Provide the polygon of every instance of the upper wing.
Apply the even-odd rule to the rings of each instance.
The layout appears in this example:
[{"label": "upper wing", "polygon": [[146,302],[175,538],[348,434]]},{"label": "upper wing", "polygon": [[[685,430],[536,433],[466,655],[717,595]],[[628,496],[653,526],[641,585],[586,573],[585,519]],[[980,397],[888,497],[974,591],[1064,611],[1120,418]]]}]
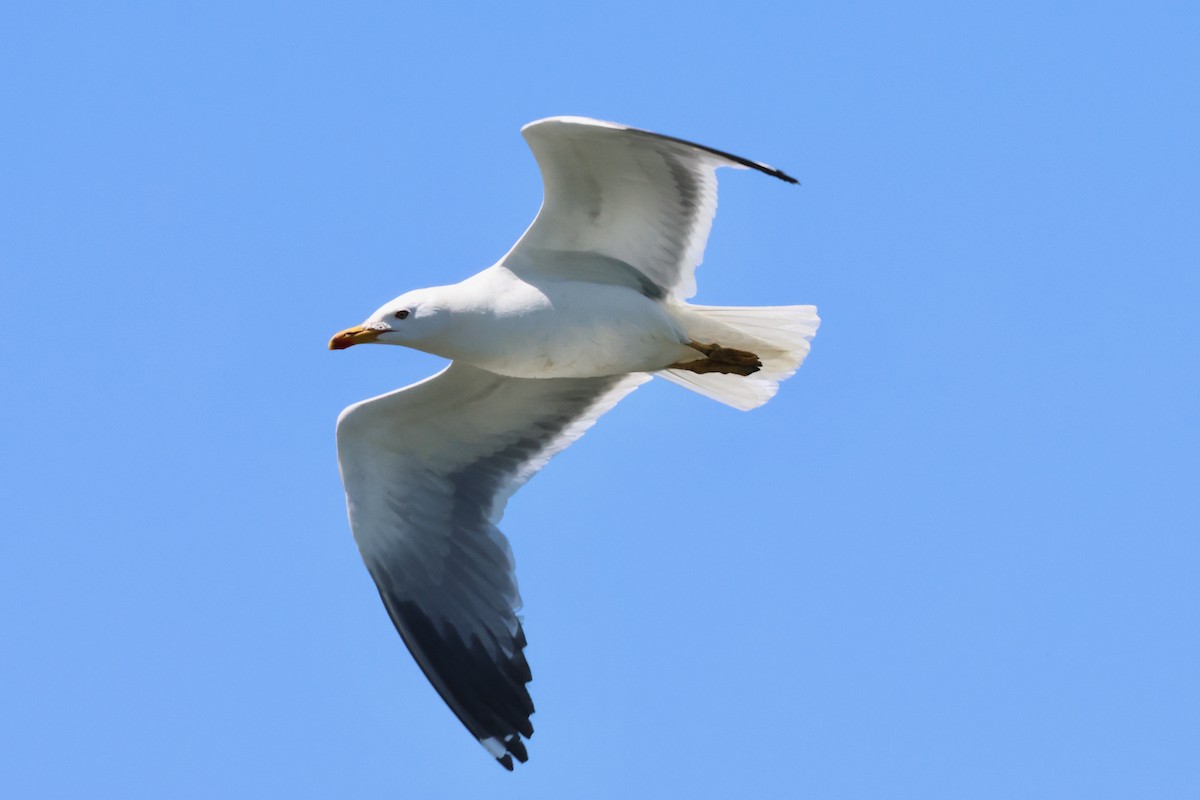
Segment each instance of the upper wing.
[{"label": "upper wing", "polygon": [[[695,294],[694,270],[700,263],[716,209],[717,182],[715,172],[718,167],[753,168],[794,184],[795,179],[769,166],[686,141],[611,123],[576,117],[556,117],[530,123],[521,129],[541,169],[545,197],[537,218],[510,253],[505,263],[519,273],[525,264],[545,264],[549,260],[537,257],[544,251],[593,254],[617,261],[609,266],[616,271],[636,269],[644,291],[658,298],[668,294],[683,299]],[[576,258],[552,259],[570,270],[581,263]]]},{"label": "upper wing", "polygon": [[531,737],[533,705],[525,686],[531,675],[522,651],[526,642],[516,612],[521,606],[509,544],[497,526],[508,497],[552,457],[576,439],[619,400],[651,376],[643,374],[583,379],[517,379],[455,363],[424,382],[350,406],[339,416],[337,431],[339,464],[346,492],[351,526],[362,555],[395,626],[422,670],[460,720],[505,767],[512,770],[512,758],[527,760],[522,737]]}]

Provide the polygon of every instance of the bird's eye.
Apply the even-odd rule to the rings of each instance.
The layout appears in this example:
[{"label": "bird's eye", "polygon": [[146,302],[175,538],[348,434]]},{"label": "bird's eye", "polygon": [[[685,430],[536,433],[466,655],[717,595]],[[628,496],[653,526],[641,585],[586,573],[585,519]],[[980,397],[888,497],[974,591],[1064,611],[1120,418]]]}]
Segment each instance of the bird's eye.
[{"label": "bird's eye", "polygon": [[409,315],[410,312],[407,310],[400,310],[394,313],[394,317],[401,320],[406,319]]}]

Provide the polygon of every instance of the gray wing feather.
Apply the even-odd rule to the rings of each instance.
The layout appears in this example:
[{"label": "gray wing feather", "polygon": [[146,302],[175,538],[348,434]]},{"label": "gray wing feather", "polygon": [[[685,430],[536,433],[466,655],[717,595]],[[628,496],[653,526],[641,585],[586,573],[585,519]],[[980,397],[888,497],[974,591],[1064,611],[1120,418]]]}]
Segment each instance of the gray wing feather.
[{"label": "gray wing feather", "polygon": [[794,184],[795,179],[769,166],[691,142],[606,122],[572,117],[558,117],[531,123],[522,130],[540,166],[544,187],[544,201],[536,220],[506,258],[506,265],[518,272],[548,266],[569,272],[578,268],[562,254],[583,253],[598,256],[637,270],[649,284],[646,294],[684,299],[696,293],[694,271],[701,261],[717,206],[717,167],[753,168]]},{"label": "gray wing feather", "polygon": [[426,676],[463,723],[506,768],[527,758],[523,738],[532,736],[533,703],[525,686],[531,674],[523,653],[525,638],[517,612],[521,606],[510,545],[497,526],[508,497],[547,461],[581,435],[601,415],[650,376],[642,374],[590,379],[520,379],[501,376],[455,363],[440,374],[405,389],[350,406],[338,420],[338,452],[352,529],[364,560],[396,628]]}]

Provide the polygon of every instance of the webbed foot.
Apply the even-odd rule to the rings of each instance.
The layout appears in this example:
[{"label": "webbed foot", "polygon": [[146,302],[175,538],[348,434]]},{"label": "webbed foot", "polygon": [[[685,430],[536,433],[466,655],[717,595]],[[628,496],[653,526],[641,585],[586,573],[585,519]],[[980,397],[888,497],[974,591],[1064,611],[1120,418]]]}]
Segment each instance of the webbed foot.
[{"label": "webbed foot", "polygon": [[747,351],[724,347],[717,344],[708,344],[692,341],[688,345],[704,354],[706,358],[669,365],[668,369],[679,369],[701,374],[713,373],[732,374],[747,376],[756,372],[761,368],[762,364],[757,355]]}]

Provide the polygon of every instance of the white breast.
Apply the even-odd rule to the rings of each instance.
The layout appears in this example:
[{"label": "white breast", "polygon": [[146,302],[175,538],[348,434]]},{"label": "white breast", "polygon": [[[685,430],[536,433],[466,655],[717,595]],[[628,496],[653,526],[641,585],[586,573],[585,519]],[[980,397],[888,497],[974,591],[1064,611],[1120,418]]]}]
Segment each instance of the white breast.
[{"label": "white breast", "polygon": [[[535,285],[521,280],[502,267],[493,267],[456,286],[463,300],[443,340],[443,355],[496,373],[516,377],[595,377],[656,370],[696,354],[686,346],[687,336],[659,302],[625,286],[547,279]],[[471,302],[471,298],[485,298],[487,302]]]}]

